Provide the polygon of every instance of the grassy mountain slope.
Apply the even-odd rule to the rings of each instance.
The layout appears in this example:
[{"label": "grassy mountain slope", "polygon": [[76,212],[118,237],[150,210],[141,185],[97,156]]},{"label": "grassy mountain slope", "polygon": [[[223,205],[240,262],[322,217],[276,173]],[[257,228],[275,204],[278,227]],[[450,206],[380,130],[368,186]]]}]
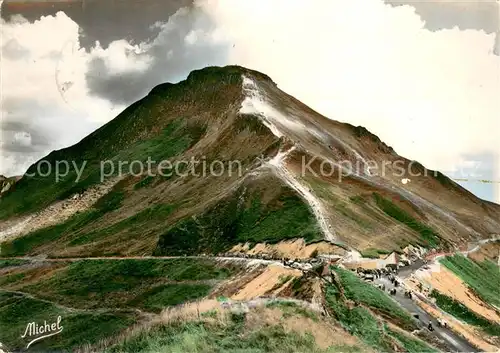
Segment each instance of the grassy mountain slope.
[{"label": "grassy mountain slope", "polygon": [[29,351],[70,351],[85,344],[94,344],[103,339],[120,334],[127,328],[141,322],[150,320],[151,316],[158,314],[167,307],[196,300],[208,295],[217,284],[242,270],[233,264],[223,265],[210,260],[179,259],[165,260],[111,260],[73,261],[53,263],[34,262],[0,263],[0,323],[2,327],[0,341],[11,349],[20,349],[27,343],[27,338],[20,337],[29,322],[55,321],[58,315],[62,317],[63,333],[41,341],[33,346]]},{"label": "grassy mountain slope", "polygon": [[[423,166],[403,158],[365,129],[327,119],[280,90],[267,76],[241,67],[212,67],[192,72],[184,82],[156,86],[148,96],[130,106],[116,118],[75,145],[52,153],[31,167],[26,175],[0,199],[0,231],[60,200],[68,200],[75,194],[90,194],[93,187],[101,184],[101,162],[114,163],[115,173],[109,173],[107,180],[115,180],[116,184],[89,207],[79,209],[72,217],[35,228],[3,243],[2,256],[48,254],[52,256],[71,256],[167,254],[222,252],[239,243],[277,242],[281,240],[301,237],[311,242],[324,236],[316,221],[319,213],[310,208],[311,201],[271,168],[262,168],[262,157],[268,160],[294,146],[295,150],[280,162],[299,184],[323,205],[321,214],[338,241],[363,251],[367,249],[398,250],[410,243],[443,248],[475,238],[486,238],[499,230],[500,206],[481,201],[441,174],[426,170]],[[182,164],[183,170],[195,171],[197,175],[150,176],[144,171],[128,169],[132,160],[146,162],[149,158],[157,163],[163,159],[172,162],[202,160],[208,164],[219,160],[226,172],[219,176],[206,174],[203,165]],[[390,162],[382,174],[368,175],[364,173],[343,175],[335,167],[330,174],[321,173],[323,163],[361,162],[368,160],[381,164]],[[59,182],[54,182],[54,175],[29,177],[48,162],[54,168],[63,159],[80,166],[85,162],[86,166],[82,179],[75,183],[76,172],[72,171]],[[243,75],[252,79],[268,111],[239,113],[246,96]],[[404,175],[396,174],[396,161],[407,168]],[[270,120],[284,136],[277,136],[268,126]],[[118,162],[127,161],[123,173],[118,174]],[[410,171],[428,174],[424,176],[407,175]],[[408,176],[410,183],[403,185],[400,180]],[[236,170],[229,167],[233,161],[238,161]],[[310,168],[304,170],[303,165],[311,160]],[[157,172],[159,166],[153,162],[152,170]]]}]

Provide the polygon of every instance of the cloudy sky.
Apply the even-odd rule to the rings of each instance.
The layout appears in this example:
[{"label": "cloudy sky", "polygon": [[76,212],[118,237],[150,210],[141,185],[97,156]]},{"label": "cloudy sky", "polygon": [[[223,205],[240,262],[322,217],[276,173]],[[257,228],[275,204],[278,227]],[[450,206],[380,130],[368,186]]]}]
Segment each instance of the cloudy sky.
[{"label": "cloudy sky", "polygon": [[[500,59],[499,2],[490,0],[472,2],[440,0],[416,1],[374,0],[119,0],[23,1],[3,0],[1,19],[1,130],[0,175],[21,175],[29,165],[52,150],[71,145],[117,115],[125,107],[143,96],[158,83],[182,81],[191,70],[210,65],[238,64],[267,73],[281,88],[330,118],[366,127],[404,156],[419,161],[427,167],[441,170],[454,178],[500,180]],[[500,191],[490,184],[471,181],[460,183],[480,197],[500,203]]]}]

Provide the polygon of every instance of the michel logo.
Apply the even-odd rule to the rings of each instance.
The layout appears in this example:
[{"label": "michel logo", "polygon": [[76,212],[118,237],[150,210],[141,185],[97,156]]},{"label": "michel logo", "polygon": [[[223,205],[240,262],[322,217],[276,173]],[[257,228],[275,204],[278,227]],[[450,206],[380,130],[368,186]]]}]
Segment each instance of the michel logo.
[{"label": "michel logo", "polygon": [[31,341],[28,343],[26,348],[30,348],[30,345],[40,340],[48,337],[53,336],[62,332],[63,328],[61,324],[61,316],[58,316],[57,321],[52,323],[48,323],[44,320],[43,324],[39,324],[35,322],[31,322],[27,324],[25,331],[21,338],[27,338]]}]

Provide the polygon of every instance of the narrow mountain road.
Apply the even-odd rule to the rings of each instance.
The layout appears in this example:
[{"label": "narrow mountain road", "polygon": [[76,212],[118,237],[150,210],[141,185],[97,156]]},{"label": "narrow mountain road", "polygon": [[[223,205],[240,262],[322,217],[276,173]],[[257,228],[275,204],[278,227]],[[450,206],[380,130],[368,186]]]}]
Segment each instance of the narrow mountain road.
[{"label": "narrow mountain road", "polygon": [[[444,341],[452,352],[481,352],[466,340],[451,330],[446,328],[439,327],[436,320],[428,313],[419,306],[416,302],[409,298],[404,296],[404,285],[397,288],[397,294],[391,297],[397,301],[400,305],[411,313],[418,314],[420,323],[423,329],[427,330],[428,323],[432,322],[434,329],[431,333],[438,338]],[[397,275],[401,284],[405,280],[418,271],[425,271],[424,266],[432,266],[438,265],[440,260],[447,256],[459,253],[465,256],[475,251],[479,250],[481,246],[491,242],[500,241],[500,237],[496,236],[489,239],[485,239],[469,243],[466,251],[460,251],[448,253],[444,252],[431,254],[424,259],[419,259],[413,262],[411,265],[400,268]],[[388,292],[395,287],[387,277],[383,277],[374,280],[374,284],[383,284]],[[419,298],[428,304],[434,306],[429,300],[422,296]]]},{"label": "narrow mountain road", "polygon": [[89,261],[114,260],[158,260],[181,259],[202,259],[222,261],[243,262],[258,264],[278,264],[283,266],[282,262],[278,260],[268,260],[252,258],[234,257],[201,256],[128,256],[126,257],[118,256],[85,257],[55,258],[39,257],[35,256],[36,257],[0,257],[0,260],[24,260],[32,262],[71,262],[87,260]]},{"label": "narrow mountain road", "polygon": [[259,297],[253,299],[247,300],[243,300],[239,301],[230,299],[226,301],[221,301],[220,304],[223,309],[227,309],[245,311],[255,307],[264,306],[271,304],[292,303],[296,305],[310,310],[316,312],[321,313],[325,312],[323,308],[313,303],[303,300],[293,298],[283,297]]},{"label": "narrow mountain road", "polygon": [[141,310],[137,308],[91,308],[85,309],[81,308],[77,308],[66,306],[54,301],[38,297],[30,293],[24,292],[23,291],[9,290],[0,288],[0,293],[6,293],[18,295],[28,299],[34,300],[45,303],[53,305],[57,308],[65,311],[71,313],[88,313],[95,314],[112,312],[127,313],[134,312],[145,317],[150,317],[156,314],[147,312]]},{"label": "narrow mountain road", "polygon": [[[419,306],[411,299],[404,296],[404,287],[394,287],[390,280],[384,277],[375,280],[375,284],[381,284],[385,285],[387,291],[394,288],[397,290],[396,295],[390,296],[399,303],[404,308],[410,312],[418,315],[420,329],[427,330],[428,323],[431,322],[434,330],[429,332],[446,343],[450,350],[450,352],[481,352],[463,338],[449,329],[438,326],[436,320]],[[406,275],[399,273],[399,278],[404,279]]]},{"label": "narrow mountain road", "polygon": [[468,250],[461,252],[465,256],[469,255],[469,254],[477,251],[484,245],[494,242],[500,242],[500,234],[496,236],[488,239],[484,239],[476,242],[474,243],[470,243],[468,247]]}]

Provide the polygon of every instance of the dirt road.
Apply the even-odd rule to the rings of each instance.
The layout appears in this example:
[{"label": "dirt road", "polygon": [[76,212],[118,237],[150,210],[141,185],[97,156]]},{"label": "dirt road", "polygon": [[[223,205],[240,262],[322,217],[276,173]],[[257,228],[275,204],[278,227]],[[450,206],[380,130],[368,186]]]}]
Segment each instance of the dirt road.
[{"label": "dirt road", "polygon": [[277,260],[268,260],[251,258],[229,257],[205,256],[133,256],[121,257],[117,256],[89,257],[58,258],[49,258],[41,256],[37,256],[33,257],[0,257],[0,260],[24,260],[32,262],[72,262],[85,260],[89,261],[104,260],[152,260],[185,259],[204,259],[221,261],[244,262],[251,264],[278,264],[282,265],[282,262]]}]

